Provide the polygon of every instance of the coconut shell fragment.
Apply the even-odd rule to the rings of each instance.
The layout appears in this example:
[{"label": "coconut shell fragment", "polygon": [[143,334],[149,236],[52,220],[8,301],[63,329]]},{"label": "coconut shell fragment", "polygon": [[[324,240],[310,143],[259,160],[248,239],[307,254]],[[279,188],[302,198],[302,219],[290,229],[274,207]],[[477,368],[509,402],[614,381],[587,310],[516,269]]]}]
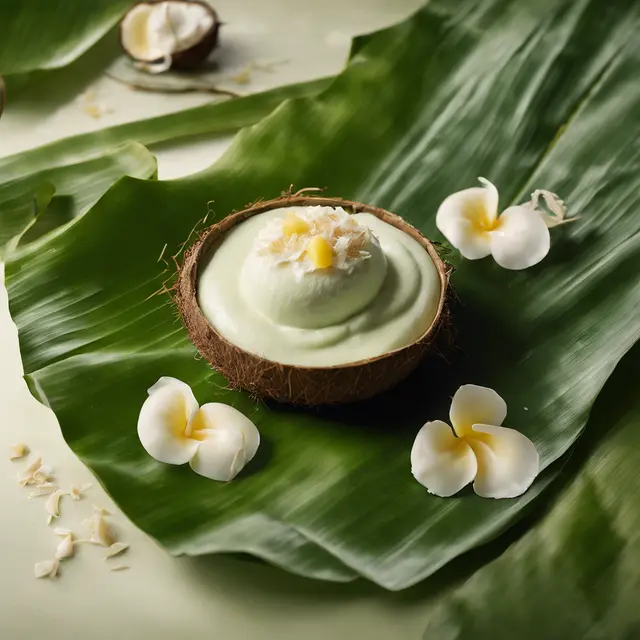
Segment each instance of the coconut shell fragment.
[{"label": "coconut shell fragment", "polygon": [[196,0],[161,0],[163,1],[140,2],[133,5],[120,22],[119,31],[121,47],[127,56],[146,70],[155,73],[170,69],[175,70],[195,70],[203,64],[218,44],[218,34],[221,23],[214,9],[204,1]]},{"label": "coconut shell fragment", "polygon": [[[202,356],[227,379],[230,387],[245,390],[255,396],[305,406],[345,403],[369,398],[394,386],[409,375],[431,349],[443,321],[448,285],[448,269],[429,240],[400,217],[377,207],[336,198],[302,196],[294,195],[259,203],[247,209],[230,215],[204,230],[197,241],[188,249],[179,271],[175,291],[175,299],[181,318],[190,338]],[[209,256],[230,229],[250,217],[277,208],[314,205],[335,207],[340,206],[353,213],[367,212],[407,233],[425,249],[435,264],[440,280],[440,299],[436,315],[430,326],[420,338],[408,346],[369,359],[334,366],[312,367],[289,365],[268,360],[239,348],[220,335],[204,316],[197,301],[197,283],[201,264],[206,264]]]}]

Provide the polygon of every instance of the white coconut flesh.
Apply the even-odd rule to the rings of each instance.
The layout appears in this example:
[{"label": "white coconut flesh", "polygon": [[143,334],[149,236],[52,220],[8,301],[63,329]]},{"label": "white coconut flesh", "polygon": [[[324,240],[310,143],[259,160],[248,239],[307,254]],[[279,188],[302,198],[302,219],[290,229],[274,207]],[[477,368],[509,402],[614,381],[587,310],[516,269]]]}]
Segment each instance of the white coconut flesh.
[{"label": "white coconut flesh", "polygon": [[201,41],[214,25],[215,18],[211,10],[201,4],[177,0],[158,3],[141,3],[133,7],[124,18],[121,24],[121,39],[124,50],[133,58],[139,61],[150,62],[170,59],[175,54],[189,49]]},{"label": "white coconut flesh", "polygon": [[[349,214],[341,208],[312,206],[276,209],[254,216],[232,228],[201,265],[197,288],[198,303],[205,317],[221,336],[241,348],[269,360],[297,366],[330,366],[368,359],[411,344],[425,334],[436,316],[441,296],[439,275],[435,265],[423,246],[408,234],[370,214]],[[317,267],[309,241],[319,234],[330,247],[331,266]],[[289,236],[281,234],[285,222],[291,215],[303,221],[310,230]],[[334,222],[328,225],[321,221],[324,216],[330,216]]]}]

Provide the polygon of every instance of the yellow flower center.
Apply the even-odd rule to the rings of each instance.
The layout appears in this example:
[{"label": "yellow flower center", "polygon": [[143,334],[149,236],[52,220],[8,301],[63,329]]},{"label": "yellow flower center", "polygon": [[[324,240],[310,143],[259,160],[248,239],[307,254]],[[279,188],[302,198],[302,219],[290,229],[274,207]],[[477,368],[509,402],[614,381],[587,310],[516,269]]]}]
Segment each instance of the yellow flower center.
[{"label": "yellow flower center", "polygon": [[496,230],[501,224],[500,218],[491,216],[487,210],[484,202],[473,201],[467,204],[465,211],[465,215],[471,222],[476,231],[480,233],[485,233]]}]

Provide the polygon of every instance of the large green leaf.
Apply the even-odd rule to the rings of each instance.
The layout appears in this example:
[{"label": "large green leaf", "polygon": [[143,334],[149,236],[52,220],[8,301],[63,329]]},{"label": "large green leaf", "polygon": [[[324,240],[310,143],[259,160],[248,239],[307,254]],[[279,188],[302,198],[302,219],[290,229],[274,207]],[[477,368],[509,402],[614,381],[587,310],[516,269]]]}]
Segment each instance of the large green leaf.
[{"label": "large green leaf", "polygon": [[636,380],[640,361],[640,349],[635,348],[626,357],[599,398],[589,421],[585,445],[578,448],[576,457],[593,448],[593,441],[600,443],[584,467],[541,523],[497,560],[481,570],[439,605],[432,614],[425,638],[447,640],[487,638],[510,640],[516,637],[523,640],[588,638],[608,640],[637,638],[640,631],[640,611],[637,605],[640,594],[640,473],[640,399],[635,385],[629,385],[629,379]]},{"label": "large green leaf", "polygon": [[64,139],[30,150],[0,159],[0,252],[8,240],[24,231],[34,218],[33,200],[39,187],[46,181],[55,187],[56,193],[70,197],[65,215],[49,216],[48,224],[42,228],[52,228],[69,219],[81,215],[122,175],[145,178],[152,174],[149,154],[139,145],[127,145],[117,150],[113,148],[133,140],[143,144],[154,144],[196,135],[211,135],[228,133],[253,124],[269,114],[286,99],[315,94],[328,86],[331,79],[327,78],[294,85],[288,85],[242,98],[212,103],[178,112],[112,127]]},{"label": "large green leaf", "polygon": [[[616,363],[639,337],[638,233],[637,140],[629,134],[640,104],[637,55],[631,37],[640,24],[637,4],[623,8],[598,1],[527,3],[496,0],[460,10],[458,1],[433,2],[407,22],[360,42],[351,65],[319,98],[289,101],[262,123],[241,133],[228,153],[209,171],[176,182],[121,181],[86,215],[64,233],[34,245],[7,265],[10,305],[19,333],[25,371],[33,392],[55,410],[68,443],[95,472],[133,521],[177,554],[244,550],[297,573],[342,581],[359,574],[393,590],[407,587],[510,525],[553,476],[551,467],[525,496],[515,500],[485,501],[468,492],[447,500],[428,495],[409,474],[408,455],[413,437],[425,419],[446,418],[450,397],[460,383],[473,382],[496,388],[510,404],[507,424],[521,428],[539,447],[545,468],[561,457],[579,436],[595,398]],[[165,245],[170,256],[205,214],[210,200],[220,216],[259,197],[273,196],[289,186],[327,186],[329,193],[371,202],[398,212],[434,239],[440,239],[433,220],[438,205],[448,193],[473,184],[478,174],[491,178],[501,187],[504,205],[540,186],[562,194],[581,220],[554,231],[552,254],[540,266],[523,272],[505,272],[490,261],[461,263],[452,280],[462,302],[452,310],[457,348],[447,361],[427,363],[411,380],[376,400],[338,410],[310,412],[254,404],[241,393],[226,391],[223,380],[198,359],[167,298],[153,295],[166,277],[156,260]],[[260,457],[242,477],[225,486],[208,481],[187,470],[154,463],[139,446],[134,425],[147,389],[161,375],[173,375],[192,384],[200,402],[219,400],[237,405],[257,422],[264,439]]]},{"label": "large green leaf", "polygon": [[0,24],[2,31],[0,42],[0,75],[19,73],[37,69],[50,69],[65,66],[81,55],[113,27],[132,3],[130,0],[45,0],[4,0],[0,5]]}]

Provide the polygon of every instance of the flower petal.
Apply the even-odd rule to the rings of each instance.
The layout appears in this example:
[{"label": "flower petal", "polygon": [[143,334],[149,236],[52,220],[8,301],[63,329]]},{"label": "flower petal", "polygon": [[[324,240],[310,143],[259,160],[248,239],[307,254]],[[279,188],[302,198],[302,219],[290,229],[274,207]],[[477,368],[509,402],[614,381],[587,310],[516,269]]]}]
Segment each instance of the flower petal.
[{"label": "flower petal", "polygon": [[512,270],[521,270],[532,266],[538,263],[548,254],[550,247],[550,235],[549,230],[540,212],[525,206],[513,206],[505,210],[500,216],[496,229],[490,233],[490,242],[491,252],[496,262],[504,268]]},{"label": "flower petal", "polygon": [[472,429],[479,437],[469,437],[468,441],[477,458],[478,470],[474,483],[474,490],[480,496],[490,498],[512,498],[521,495],[528,489],[539,472],[539,455],[532,441],[516,430],[503,427],[480,424],[475,424]]},{"label": "flower petal", "polygon": [[198,410],[198,404],[189,386],[182,382],[173,378],[163,377],[148,390],[149,396],[143,405],[138,420],[138,435],[145,450],[158,461],[171,464],[184,464],[192,458],[198,447],[198,443],[186,437],[185,432],[186,427]]},{"label": "flower petal", "polygon": [[254,423],[236,409],[228,405],[219,403],[210,403],[202,406],[193,421],[191,437],[200,442],[199,446],[190,463],[191,468],[200,475],[219,481],[228,481],[234,478],[247,463],[254,457],[260,442],[260,435]]},{"label": "flower petal", "polygon": [[473,425],[478,423],[487,424],[501,425],[507,414],[507,406],[504,400],[492,389],[471,384],[467,384],[460,387],[453,397],[450,412],[450,419],[455,432],[459,436],[472,435]]},{"label": "flower petal", "polygon": [[197,402],[189,385],[178,379],[168,376],[161,376],[147,391],[149,396],[166,387],[171,387],[182,390],[187,396],[191,398],[196,407],[196,412],[198,407]]},{"label": "flower petal", "polygon": [[441,421],[433,421],[425,424],[418,433],[414,442],[411,453],[411,471],[417,481],[421,484],[431,493],[441,497],[447,497],[456,493],[473,480],[477,471],[477,463],[472,448],[463,440],[456,438],[450,426]]},{"label": "flower petal", "polygon": [[498,192],[494,185],[481,177],[480,180],[486,187],[478,187],[462,190],[447,197],[440,206],[436,215],[436,225],[441,232],[453,246],[459,250],[463,257],[473,260],[483,258],[491,254],[491,238],[488,232],[496,222],[498,202]]}]

